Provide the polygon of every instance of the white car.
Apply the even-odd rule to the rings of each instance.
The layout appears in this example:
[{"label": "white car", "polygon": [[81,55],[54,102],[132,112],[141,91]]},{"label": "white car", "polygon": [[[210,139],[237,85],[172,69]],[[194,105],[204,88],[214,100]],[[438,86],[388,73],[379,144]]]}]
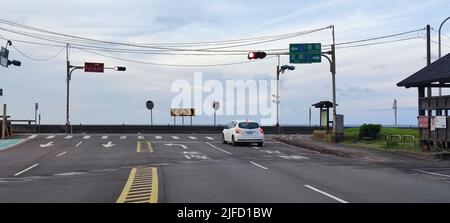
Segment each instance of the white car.
[{"label": "white car", "polygon": [[258,123],[253,121],[233,121],[222,131],[222,142],[225,144],[229,142],[234,146],[240,143],[257,143],[258,146],[263,146],[264,142],[264,134],[262,129]]}]

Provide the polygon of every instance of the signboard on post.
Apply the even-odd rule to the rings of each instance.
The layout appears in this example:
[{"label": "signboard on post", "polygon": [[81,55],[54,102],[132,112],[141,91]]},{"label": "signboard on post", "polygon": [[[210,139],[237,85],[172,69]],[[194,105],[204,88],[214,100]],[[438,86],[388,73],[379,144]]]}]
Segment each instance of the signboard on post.
[{"label": "signboard on post", "polygon": [[181,108],[171,108],[170,113],[171,116],[195,116],[195,108],[189,108],[185,109]]},{"label": "signboard on post", "polygon": [[3,96],[3,89],[0,88],[0,96]]},{"label": "signboard on post", "polygon": [[90,72],[103,73],[104,71],[104,64],[102,63],[95,63],[85,62],[84,71],[86,72]]},{"label": "signboard on post", "polygon": [[320,63],[321,61],[321,43],[301,43],[297,44],[290,44],[289,47],[290,63],[295,63],[299,64],[304,63]]}]

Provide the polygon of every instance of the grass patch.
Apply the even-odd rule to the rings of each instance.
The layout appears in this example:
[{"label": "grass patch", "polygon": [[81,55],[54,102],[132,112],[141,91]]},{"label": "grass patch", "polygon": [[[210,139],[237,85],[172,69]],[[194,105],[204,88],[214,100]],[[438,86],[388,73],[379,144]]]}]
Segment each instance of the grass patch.
[{"label": "grass patch", "polygon": [[[341,143],[348,145],[369,148],[375,149],[392,150],[396,150],[416,152],[420,152],[421,150],[419,143],[419,129],[399,128],[382,128],[377,138],[373,140],[369,140],[359,139],[359,132],[360,128],[358,127],[356,128],[348,128],[344,129],[344,141]],[[397,142],[398,140],[388,143],[385,138],[392,135],[411,135],[415,137],[415,147],[410,143],[406,144],[400,143],[402,142]],[[407,142],[411,142],[411,139],[408,139]]]}]

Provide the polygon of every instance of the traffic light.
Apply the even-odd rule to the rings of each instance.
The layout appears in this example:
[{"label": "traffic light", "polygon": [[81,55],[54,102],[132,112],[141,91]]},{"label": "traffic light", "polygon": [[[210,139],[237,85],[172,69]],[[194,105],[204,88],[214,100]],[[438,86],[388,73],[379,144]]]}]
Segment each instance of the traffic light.
[{"label": "traffic light", "polygon": [[117,66],[113,69],[115,69],[115,71],[126,71],[126,67],[121,67]]},{"label": "traffic light", "polygon": [[249,60],[256,59],[262,59],[266,57],[266,53],[264,52],[251,52],[248,54],[248,58]]},{"label": "traffic light", "polygon": [[17,66],[21,66],[21,62],[17,60],[12,60],[14,61],[8,60],[8,66],[12,64],[13,65]]}]

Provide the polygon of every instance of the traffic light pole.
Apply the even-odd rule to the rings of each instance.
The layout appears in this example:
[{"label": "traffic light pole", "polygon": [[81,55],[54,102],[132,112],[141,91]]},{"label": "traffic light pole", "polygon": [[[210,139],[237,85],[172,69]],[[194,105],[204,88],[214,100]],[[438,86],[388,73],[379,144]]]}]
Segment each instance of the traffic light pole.
[{"label": "traffic light pole", "polygon": [[[329,61],[330,65],[330,71],[332,75],[332,83],[333,111],[333,136],[336,137],[336,116],[337,112],[336,105],[336,82],[335,84],[336,66],[335,47],[335,36],[334,25],[329,26],[332,30],[332,35],[333,43],[331,46],[331,51],[326,52],[322,53],[322,56],[326,58]],[[326,55],[324,54],[331,54],[331,59]]]}]

